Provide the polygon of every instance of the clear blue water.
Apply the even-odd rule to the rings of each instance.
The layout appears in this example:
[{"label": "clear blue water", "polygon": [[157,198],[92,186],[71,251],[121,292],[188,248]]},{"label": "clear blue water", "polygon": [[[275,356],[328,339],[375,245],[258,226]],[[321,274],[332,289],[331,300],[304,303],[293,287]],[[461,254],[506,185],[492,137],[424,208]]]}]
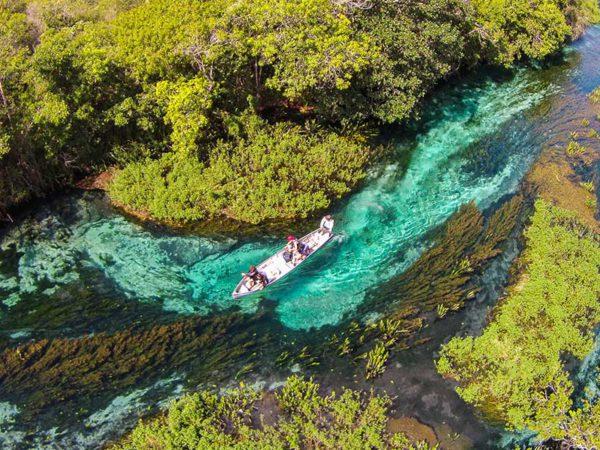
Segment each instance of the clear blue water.
[{"label": "clear blue water", "polygon": [[[230,295],[245,268],[269,256],[282,244],[282,236],[203,236],[183,235],[135,223],[110,208],[100,195],[69,194],[36,209],[0,235],[0,319],[11,326],[0,330],[3,337],[16,340],[59,335],[78,336],[84,332],[120,329],[134,323],[140,313],[152,312],[145,320],[219,312],[236,306],[251,314],[263,299],[271,300],[278,323],[298,332],[338,323],[357,309],[369,291],[406,269],[428,245],[428,233],[444,222],[459,206],[472,200],[484,209],[519,189],[519,183],[543,146],[563,144],[574,124],[580,122],[585,97],[599,82],[600,27],[591,29],[583,40],[571,47],[565,58],[538,69],[522,69],[511,75],[481,74],[442,88],[428,101],[423,120],[409,130],[386,131],[386,140],[395,148],[392,155],[374,168],[365,185],[334,209],[337,238],[297,271],[258,296],[235,302]],[[65,418],[61,428],[50,430],[42,419],[33,426],[18,423],[21,404],[3,400],[0,390],[0,445],[10,446],[26,432],[35,434],[36,442],[61,442],[68,447],[93,447],[125,423],[130,423],[145,404],[155,404],[162,394],[150,394],[164,388],[176,393],[185,374],[170,374],[165,381],[151,380],[129,392],[114,392],[113,400],[100,402],[85,421]],[[84,317],[71,318],[68,327],[46,322],[47,315],[35,316],[41,304],[53,306],[82,302],[79,292],[89,292],[92,304],[95,298],[117,298],[123,304],[146,306],[150,309],[127,311],[85,323],[85,330],[78,328]]]},{"label": "clear blue water", "polygon": [[[20,294],[35,292],[48,284],[55,290],[81,277],[80,266],[90,266],[100,270],[131,299],[147,302],[160,301],[165,310],[186,314],[207,312],[214,308],[225,309],[237,304],[251,312],[263,296],[276,301],[278,318],[289,328],[302,329],[336,324],[362,302],[366,291],[401,271],[418,256],[424,246],[423,235],[442,222],[462,204],[474,200],[484,208],[515,189],[536,154],[536,148],[530,143],[523,145],[523,116],[557,87],[539,80],[529,72],[521,71],[509,81],[494,82],[490,79],[479,81],[475,87],[456,87],[442,96],[435,108],[435,117],[423,126],[424,131],[408,142],[396,141],[398,155],[411,155],[407,167],[393,161],[375,169],[375,175],[342,207],[335,211],[337,239],[318,254],[308,264],[260,295],[235,302],[230,294],[247,266],[261,261],[277,250],[283,241],[281,236],[267,236],[248,242],[229,237],[217,238],[157,235],[117,214],[88,215],[84,199],[79,201],[79,212],[67,223],[50,216],[37,235],[23,234],[23,228],[16,228],[4,239],[0,249],[15,242],[22,255],[18,263],[18,276],[1,281],[5,287],[13,287],[5,303],[18,303]],[[65,234],[62,239],[55,239],[55,233]]]}]

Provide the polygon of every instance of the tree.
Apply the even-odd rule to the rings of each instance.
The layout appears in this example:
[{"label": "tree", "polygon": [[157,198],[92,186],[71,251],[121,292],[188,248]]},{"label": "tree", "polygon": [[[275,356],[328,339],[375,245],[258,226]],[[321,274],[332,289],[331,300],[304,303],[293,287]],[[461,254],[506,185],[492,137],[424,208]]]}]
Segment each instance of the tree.
[{"label": "tree", "polygon": [[473,8],[473,18],[474,28],[479,35],[490,60],[494,63],[509,66],[514,62],[526,58],[541,59],[558,50],[562,44],[571,34],[571,30],[561,9],[559,3],[555,0],[543,0],[534,4],[527,0],[474,0],[471,4]]}]

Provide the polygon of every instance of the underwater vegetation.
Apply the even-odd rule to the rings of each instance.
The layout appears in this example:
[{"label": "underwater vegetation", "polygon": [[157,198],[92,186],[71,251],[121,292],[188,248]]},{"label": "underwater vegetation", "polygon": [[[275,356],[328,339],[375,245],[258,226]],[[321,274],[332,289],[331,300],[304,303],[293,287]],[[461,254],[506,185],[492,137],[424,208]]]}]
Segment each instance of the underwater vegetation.
[{"label": "underwater vegetation", "polygon": [[[274,399],[267,402],[272,394],[257,392],[244,386],[229,391],[220,396],[208,391],[202,391],[183,397],[172,404],[166,414],[140,423],[123,441],[113,446],[110,450],[136,450],[178,448],[233,449],[383,449],[426,450],[434,449],[424,442],[411,443],[404,434],[387,432],[387,413],[390,401],[387,397],[346,389],[326,395],[319,394],[320,384],[292,375],[282,388],[274,394]],[[273,410],[265,411],[265,404]],[[262,412],[268,412],[266,419]]]},{"label": "underwater vegetation", "polygon": [[125,330],[110,334],[104,333],[75,338],[42,339],[6,349],[0,354],[0,393],[7,398],[18,396],[25,399],[26,408],[22,413],[32,417],[42,412],[45,407],[70,401],[74,399],[148,383],[161,376],[168,375],[192,362],[191,380],[199,384],[209,373],[215,381],[219,371],[234,370],[233,364],[248,364],[256,355],[256,350],[261,341],[268,338],[267,333],[258,337],[250,331],[253,323],[261,319],[260,314],[248,317],[238,313],[226,315],[210,319],[198,317],[139,330]]},{"label": "underwater vegetation", "polygon": [[277,358],[276,365],[282,368],[297,365],[305,370],[324,364],[334,364],[338,358],[348,358],[362,369],[366,379],[374,379],[383,373],[387,362],[392,353],[425,343],[429,338],[418,335],[431,321],[443,319],[449,312],[461,310],[467,300],[475,297],[478,290],[474,281],[485,269],[489,261],[502,253],[502,246],[515,230],[527,208],[527,203],[523,195],[515,195],[500,206],[487,219],[472,202],[458,210],[438,232],[430,249],[424,252],[407,270],[371,292],[366,302],[359,310],[358,316],[377,311],[376,319],[364,322],[353,319],[334,333],[318,332],[328,344],[321,350],[306,346],[298,350],[289,345]]},{"label": "underwater vegetation", "polygon": [[488,261],[502,253],[502,245],[514,231],[527,203],[522,195],[515,195],[496,210],[487,220],[473,203],[466,204],[450,218],[434,241],[433,245],[406,271],[378,288],[363,307],[381,311],[383,317],[368,325],[361,325],[353,321],[344,332],[331,338],[331,343],[339,356],[356,355],[365,361],[365,373],[367,380],[382,374],[391,350],[401,350],[424,342],[418,339],[418,333],[429,320],[441,319],[450,311],[456,311],[463,307],[466,300],[475,296],[478,289],[472,282],[485,268]]}]

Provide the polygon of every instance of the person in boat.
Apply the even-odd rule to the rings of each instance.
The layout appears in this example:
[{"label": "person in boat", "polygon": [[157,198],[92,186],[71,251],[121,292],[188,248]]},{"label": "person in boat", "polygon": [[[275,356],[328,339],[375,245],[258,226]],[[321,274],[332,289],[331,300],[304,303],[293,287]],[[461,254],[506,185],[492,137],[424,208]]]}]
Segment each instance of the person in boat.
[{"label": "person in boat", "polygon": [[251,290],[255,287],[258,287],[259,290],[264,288],[267,282],[266,277],[263,273],[259,271],[254,265],[251,265],[247,273],[241,273],[244,278],[246,286]]},{"label": "person in boat", "polygon": [[332,232],[334,225],[334,220],[332,215],[327,215],[322,218],[320,225],[320,229],[319,229],[321,234],[325,234],[332,235],[333,231]]},{"label": "person in boat", "polygon": [[287,236],[287,243],[283,253],[283,258],[287,263],[291,262],[295,266],[306,257],[306,245],[300,242],[293,235]]},{"label": "person in boat", "polygon": [[287,243],[282,254],[283,259],[286,263],[290,263],[292,262],[295,249],[295,237],[291,235],[287,237]]}]

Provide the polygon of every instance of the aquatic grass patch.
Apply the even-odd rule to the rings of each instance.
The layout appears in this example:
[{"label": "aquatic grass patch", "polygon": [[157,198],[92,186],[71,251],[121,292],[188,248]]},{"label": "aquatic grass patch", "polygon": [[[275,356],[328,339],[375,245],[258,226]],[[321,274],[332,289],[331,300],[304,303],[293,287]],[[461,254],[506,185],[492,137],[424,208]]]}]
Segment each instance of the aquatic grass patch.
[{"label": "aquatic grass patch", "polygon": [[594,189],[594,183],[591,181],[587,182],[580,182],[580,186],[584,188],[587,191],[591,193],[593,193]]},{"label": "aquatic grass patch", "polygon": [[366,326],[354,320],[343,331],[333,334],[329,341],[329,346],[338,357],[353,357],[356,361],[365,360],[365,374],[367,378],[374,378],[382,373],[389,352],[402,350],[424,342],[418,338],[419,331],[434,318],[444,318],[449,312],[461,309],[467,300],[475,296],[479,289],[471,282],[486,269],[488,262],[502,253],[503,245],[514,231],[526,209],[526,201],[522,195],[516,195],[499,206],[487,219],[472,202],[463,206],[449,219],[439,232],[432,246],[407,270],[371,292],[361,311],[379,311],[383,317]]},{"label": "aquatic grass patch", "polygon": [[367,380],[375,378],[385,372],[385,365],[390,355],[387,345],[383,342],[377,341],[374,347],[370,350],[362,355],[361,355],[365,360],[365,377]]},{"label": "aquatic grass patch", "polygon": [[568,144],[565,150],[566,154],[571,157],[575,157],[583,155],[586,151],[586,148],[581,144],[574,140],[571,140]]},{"label": "aquatic grass patch", "polygon": [[7,396],[23,398],[25,406],[23,413],[31,418],[41,413],[45,408],[63,405],[75,400],[83,401],[85,397],[100,397],[107,392],[113,392],[150,382],[166,372],[171,373],[182,367],[190,368],[190,382],[203,382],[210,373],[213,382],[233,371],[257,359],[257,348],[265,349],[269,336],[265,332],[258,337],[252,330],[255,323],[261,320],[260,316],[246,316],[236,313],[212,318],[193,318],[163,325],[157,325],[139,330],[124,330],[114,333],[103,333],[77,338],[42,339],[6,349],[0,355],[0,392]]},{"label": "aquatic grass patch", "polygon": [[394,312],[410,306],[421,312],[427,312],[436,309],[440,303],[448,308],[463,304],[465,299],[476,295],[477,287],[467,284],[475,275],[480,274],[488,261],[502,253],[502,245],[514,230],[524,206],[524,197],[517,194],[499,207],[487,220],[474,204],[470,203],[460,208],[446,223],[430,248],[407,270],[373,291],[365,306],[383,308],[384,313],[393,317]]},{"label": "aquatic grass patch", "polygon": [[86,282],[79,280],[65,286],[57,292],[47,293],[19,293],[20,301],[11,306],[0,318],[0,334],[7,334],[27,330],[29,337],[37,339],[59,337],[78,337],[85,334],[103,332],[115,332],[124,328],[135,329],[146,327],[150,324],[157,325],[175,321],[176,314],[164,311],[160,304],[148,303],[128,299],[124,295],[109,288],[103,287],[105,282],[104,274],[93,268],[86,268],[79,271]]}]

